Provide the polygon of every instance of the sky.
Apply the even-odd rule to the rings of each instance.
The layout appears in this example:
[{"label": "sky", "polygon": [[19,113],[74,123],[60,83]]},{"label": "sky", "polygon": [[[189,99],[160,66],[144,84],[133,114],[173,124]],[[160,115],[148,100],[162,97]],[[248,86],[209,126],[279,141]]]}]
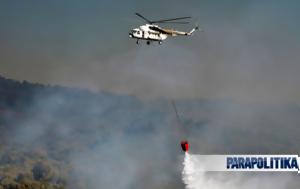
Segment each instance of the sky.
[{"label": "sky", "polygon": [[[46,1],[30,0],[26,1],[10,0],[1,0],[0,5],[0,74],[9,78],[47,84],[56,84],[93,90],[133,95],[142,98],[184,98],[231,99],[245,101],[299,102],[300,98],[300,60],[299,56],[300,48],[299,1],[293,0],[287,1],[279,0],[269,1],[265,0],[240,1],[236,0],[222,1],[161,1],[157,0],[143,1],[125,0],[121,1],[95,0],[84,1],[74,0],[56,0]],[[165,26],[188,31],[197,24],[205,31],[196,33],[191,37],[168,38],[162,45],[153,44],[148,46],[143,43],[137,46],[134,40],[128,38],[128,33],[131,29],[143,24],[142,20],[134,15],[136,11],[151,19],[159,19],[186,16],[192,16],[190,25],[167,25]]]},{"label": "sky", "polygon": [[[13,79],[26,80],[33,82],[83,88],[91,90],[133,95],[141,99],[156,98],[194,99],[199,98],[210,99],[226,99],[245,102],[260,102],[259,106],[242,103],[225,104],[219,101],[214,105],[191,102],[185,106],[179,103],[178,108],[182,116],[194,115],[196,119],[189,136],[189,140],[193,147],[193,151],[199,153],[236,152],[268,152],[272,153],[285,152],[295,153],[299,146],[298,142],[300,87],[300,57],[300,23],[300,2],[295,0],[238,0],[216,1],[211,0],[165,1],[153,0],[149,1],[125,0],[120,1],[104,0],[62,0],[41,1],[37,0],[0,0],[0,75]],[[121,150],[132,150],[147,158],[153,157],[153,153],[146,148],[142,148],[146,152],[137,151],[129,145],[132,139],[136,139],[135,146],[150,144],[152,149],[158,147],[157,159],[162,160],[169,146],[170,132],[174,127],[173,122],[161,122],[160,101],[152,106],[159,104],[158,110],[132,110],[131,102],[122,102],[129,105],[123,107],[118,100],[103,100],[103,106],[93,102],[85,112],[86,116],[93,116],[95,111],[100,113],[99,119],[107,119],[114,125],[122,128],[122,124],[131,126],[136,122],[136,118],[143,123],[149,123],[143,119],[152,120],[153,112],[158,112],[157,122],[152,122],[159,134],[154,139],[151,133],[147,139],[143,136],[137,139],[131,136],[118,139],[119,133],[109,127],[108,131],[116,134],[110,140],[112,147],[107,156],[110,161],[107,166],[114,166],[116,162],[113,158]],[[135,15],[136,11],[151,19],[159,19],[186,16],[192,16],[190,25],[165,25],[173,28],[188,31],[197,24],[202,28],[204,32],[197,32],[191,37],[168,38],[162,45],[153,44],[148,46],[144,43],[136,45],[135,40],[128,38],[128,31],[145,23]],[[48,134],[48,122],[40,115],[42,111],[37,110],[37,115],[23,124],[28,127],[21,127],[21,134],[35,135]],[[50,108],[49,119],[56,121],[50,116],[65,105],[60,97],[54,97],[50,100],[43,100],[44,106]],[[78,157],[78,164],[91,157],[101,162],[104,152],[101,144],[82,157]],[[98,138],[98,120],[91,119],[96,126],[90,129],[86,138]],[[291,103],[297,106],[267,106],[262,103]],[[130,158],[124,158],[121,164],[135,164]],[[61,127],[72,130],[73,125],[57,124]],[[98,165],[91,164],[92,170],[101,172]],[[281,180],[276,177],[269,182],[275,185]],[[143,176],[149,180],[148,175],[155,175],[148,171]],[[95,183],[98,183],[99,174],[94,174]],[[136,169],[145,167],[142,160]],[[77,118],[85,122],[85,115]],[[115,183],[108,174],[106,179]],[[29,137],[30,141],[35,141],[36,137]],[[174,116],[172,111],[169,116]],[[22,138],[16,135],[16,139]]]}]

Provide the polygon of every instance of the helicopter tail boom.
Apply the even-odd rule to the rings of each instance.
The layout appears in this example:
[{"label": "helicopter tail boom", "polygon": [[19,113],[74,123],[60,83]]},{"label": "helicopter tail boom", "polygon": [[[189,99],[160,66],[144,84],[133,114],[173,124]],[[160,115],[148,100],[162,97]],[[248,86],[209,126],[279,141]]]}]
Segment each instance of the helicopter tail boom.
[{"label": "helicopter tail boom", "polygon": [[195,31],[199,29],[197,26],[194,28],[189,32],[178,31],[174,30],[162,29],[163,30],[168,34],[172,36],[176,36],[180,35],[187,36],[191,36]]}]

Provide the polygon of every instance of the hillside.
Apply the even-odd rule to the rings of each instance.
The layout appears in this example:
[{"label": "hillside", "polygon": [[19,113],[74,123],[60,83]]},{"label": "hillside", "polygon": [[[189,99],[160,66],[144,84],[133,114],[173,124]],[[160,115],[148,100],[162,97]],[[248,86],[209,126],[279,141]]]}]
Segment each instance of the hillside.
[{"label": "hillside", "polygon": [[[105,165],[112,169],[110,174],[115,174],[115,177],[124,177],[118,172],[126,167],[130,161],[141,163],[150,158],[148,150],[163,144],[154,137],[161,137],[160,128],[165,133],[167,117],[160,108],[164,106],[165,102],[160,105],[146,105],[134,97],[101,93],[94,93],[84,90],[74,89],[56,86],[48,86],[17,81],[0,77],[0,138],[1,142],[0,161],[0,188],[24,188],[28,186],[32,188],[62,188],[66,186],[70,188],[97,188],[99,183],[104,184],[109,188],[114,186],[115,182],[109,180],[106,176],[98,178],[94,176],[106,170]],[[132,186],[139,187],[139,183],[133,182]],[[91,168],[95,173],[85,172]],[[163,167],[167,166],[164,161],[160,163]],[[140,174],[143,177],[149,174],[145,172]],[[138,166],[135,171],[140,172]],[[93,164],[89,158],[93,158]]]},{"label": "hillside", "polygon": [[111,94],[106,92],[94,93],[85,90],[21,82],[0,77],[0,189],[25,188],[75,188],[82,189],[115,188],[139,188],[150,189],[154,188],[173,189],[184,187],[181,181],[181,153],[179,141],[183,139],[189,139],[191,146],[191,153],[204,154],[249,153],[286,153],[299,154],[299,142],[300,106],[296,104],[271,104],[241,103],[217,100],[205,100],[197,99],[176,101],[181,120],[177,121],[169,99],[157,99],[150,101],[143,101],[131,96]]}]

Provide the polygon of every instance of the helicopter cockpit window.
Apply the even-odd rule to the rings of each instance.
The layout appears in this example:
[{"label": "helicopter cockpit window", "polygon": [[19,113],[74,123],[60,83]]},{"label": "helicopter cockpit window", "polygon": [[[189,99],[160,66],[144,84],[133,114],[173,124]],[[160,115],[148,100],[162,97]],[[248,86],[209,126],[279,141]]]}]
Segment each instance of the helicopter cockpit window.
[{"label": "helicopter cockpit window", "polygon": [[137,31],[137,34],[140,34],[140,31]]}]

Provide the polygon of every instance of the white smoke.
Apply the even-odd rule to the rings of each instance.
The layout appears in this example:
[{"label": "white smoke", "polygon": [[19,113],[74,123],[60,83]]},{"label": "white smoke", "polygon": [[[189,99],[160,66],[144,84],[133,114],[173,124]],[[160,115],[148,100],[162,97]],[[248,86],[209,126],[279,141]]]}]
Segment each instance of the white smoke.
[{"label": "white smoke", "polygon": [[208,172],[204,172],[203,166],[204,166],[197,155],[192,155],[186,152],[185,155],[183,165],[184,167],[182,173],[182,179],[186,189],[248,189],[257,188],[278,189],[297,188],[297,185],[290,184],[297,179],[297,175],[284,173],[272,173],[274,174],[262,173],[258,174],[252,173],[242,173]]}]

